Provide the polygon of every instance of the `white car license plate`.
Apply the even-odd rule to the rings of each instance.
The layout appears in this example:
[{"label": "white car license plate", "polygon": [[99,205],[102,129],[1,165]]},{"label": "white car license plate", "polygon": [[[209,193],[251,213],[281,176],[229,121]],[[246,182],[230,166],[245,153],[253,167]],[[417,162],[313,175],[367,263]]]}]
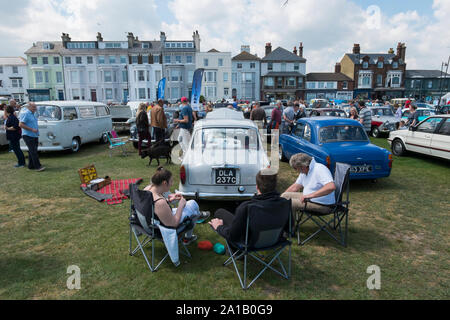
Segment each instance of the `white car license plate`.
[{"label": "white car license plate", "polygon": [[236,173],[236,169],[234,168],[221,168],[215,170],[215,183],[218,184],[230,185],[238,183],[237,182]]},{"label": "white car license plate", "polygon": [[352,173],[369,173],[373,171],[373,169],[372,165],[352,165],[350,171]]}]

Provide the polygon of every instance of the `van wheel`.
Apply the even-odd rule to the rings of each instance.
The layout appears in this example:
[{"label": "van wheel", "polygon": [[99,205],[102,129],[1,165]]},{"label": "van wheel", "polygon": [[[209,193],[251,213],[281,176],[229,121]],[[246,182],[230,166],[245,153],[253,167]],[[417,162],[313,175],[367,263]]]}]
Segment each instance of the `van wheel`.
[{"label": "van wheel", "polygon": [[405,147],[403,143],[400,139],[395,139],[392,143],[392,153],[396,156],[401,156],[405,154],[406,152]]},{"label": "van wheel", "polygon": [[78,152],[80,148],[80,142],[79,138],[73,138],[71,145],[71,151],[74,153]]}]

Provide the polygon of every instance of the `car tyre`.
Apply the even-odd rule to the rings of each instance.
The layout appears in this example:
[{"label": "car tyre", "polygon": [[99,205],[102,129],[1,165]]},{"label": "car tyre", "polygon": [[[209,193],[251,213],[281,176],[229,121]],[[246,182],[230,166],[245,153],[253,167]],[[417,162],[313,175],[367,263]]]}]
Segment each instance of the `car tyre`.
[{"label": "car tyre", "polygon": [[380,132],[378,128],[379,127],[375,127],[373,128],[371,133],[372,137],[377,138],[381,137],[380,136]]},{"label": "car tyre", "polygon": [[282,148],[280,144],[279,149],[279,160],[283,162],[287,162],[288,160],[286,156],[285,156]]},{"label": "car tyre", "polygon": [[108,140],[107,133],[103,133],[100,139],[100,143],[105,144],[109,143],[108,142]]},{"label": "car tyre", "polygon": [[399,139],[395,139],[392,143],[392,153],[396,156],[403,156],[406,152],[405,146],[404,146],[403,142]]},{"label": "car tyre", "polygon": [[79,151],[80,147],[80,139],[78,137],[74,137],[76,138],[73,138],[71,145],[71,149],[72,153],[75,153]]}]

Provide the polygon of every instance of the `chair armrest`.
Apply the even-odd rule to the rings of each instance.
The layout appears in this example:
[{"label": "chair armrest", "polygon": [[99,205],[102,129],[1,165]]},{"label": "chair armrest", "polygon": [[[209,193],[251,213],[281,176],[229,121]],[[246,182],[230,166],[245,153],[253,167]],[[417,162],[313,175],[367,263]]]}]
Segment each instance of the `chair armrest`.
[{"label": "chair armrest", "polygon": [[305,199],[304,201],[307,203],[315,204],[316,205],[326,207],[332,208],[336,206],[338,204],[334,204],[328,205],[319,203],[311,201],[310,199]]}]

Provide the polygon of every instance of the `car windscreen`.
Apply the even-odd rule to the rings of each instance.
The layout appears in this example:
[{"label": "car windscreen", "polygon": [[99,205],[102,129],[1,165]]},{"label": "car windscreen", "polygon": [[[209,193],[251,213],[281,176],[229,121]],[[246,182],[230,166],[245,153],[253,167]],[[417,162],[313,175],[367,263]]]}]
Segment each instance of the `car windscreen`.
[{"label": "car windscreen", "polygon": [[390,108],[377,108],[375,109],[371,109],[372,113],[372,116],[395,116]]},{"label": "car windscreen", "polygon": [[39,105],[38,104],[37,109],[38,120],[57,121],[61,120],[61,108],[57,106],[45,105]]},{"label": "car windscreen", "polygon": [[320,112],[320,115],[323,116],[343,117],[346,117],[346,115],[344,111],[342,110],[332,110],[328,111],[324,111]]},{"label": "car windscreen", "polygon": [[319,139],[320,143],[342,142],[347,141],[367,141],[368,138],[362,127],[349,125],[343,125],[339,126],[329,126],[320,128],[319,133]]},{"label": "car windscreen", "polygon": [[216,149],[231,150],[235,149],[248,150],[259,150],[260,144],[258,133],[255,128],[204,128],[200,130],[197,130],[194,136],[191,147],[199,151]]}]

